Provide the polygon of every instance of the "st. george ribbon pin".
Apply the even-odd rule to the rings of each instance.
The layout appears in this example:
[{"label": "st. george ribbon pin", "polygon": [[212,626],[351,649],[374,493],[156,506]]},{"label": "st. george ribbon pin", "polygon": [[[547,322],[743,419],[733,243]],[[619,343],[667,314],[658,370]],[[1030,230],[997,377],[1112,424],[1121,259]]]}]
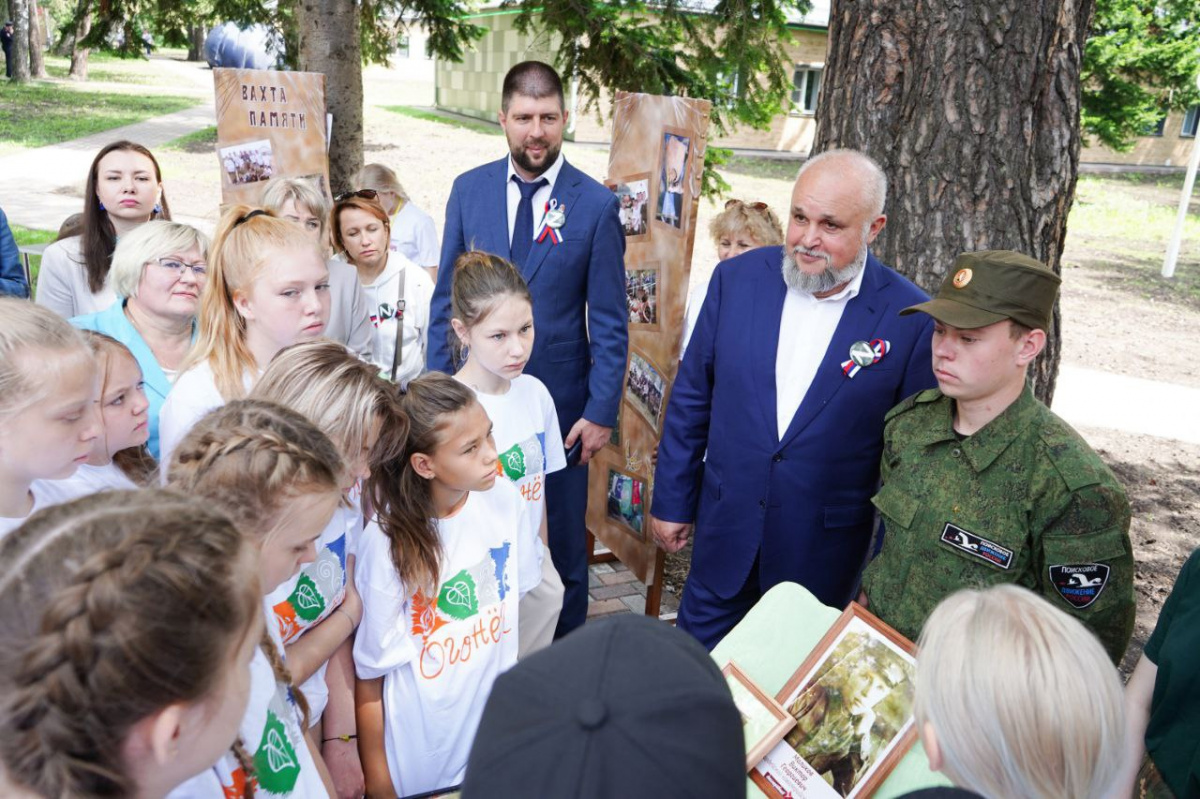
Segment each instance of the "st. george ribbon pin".
[{"label": "st. george ribbon pin", "polygon": [[870,366],[882,359],[890,349],[890,342],[880,339],[875,339],[870,342],[860,340],[853,343],[850,348],[849,353],[850,359],[841,363],[842,372],[849,378],[853,378],[862,368]]},{"label": "st. george ribbon pin", "polygon": [[560,230],[565,224],[566,220],[565,209],[559,206],[557,199],[551,199],[547,204],[543,220],[543,229],[536,241],[540,242],[549,237],[553,244],[561,243],[562,237]]}]

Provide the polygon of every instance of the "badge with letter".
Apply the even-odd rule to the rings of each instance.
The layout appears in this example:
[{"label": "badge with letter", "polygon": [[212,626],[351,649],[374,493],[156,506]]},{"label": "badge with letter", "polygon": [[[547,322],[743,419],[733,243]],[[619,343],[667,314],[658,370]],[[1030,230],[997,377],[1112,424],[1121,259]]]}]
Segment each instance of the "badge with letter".
[{"label": "badge with letter", "polygon": [[879,362],[890,350],[890,342],[882,339],[875,339],[869,342],[862,340],[857,341],[852,344],[849,351],[849,360],[841,362],[841,368],[846,377],[853,378],[861,369]]},{"label": "badge with letter", "polygon": [[559,205],[558,200],[552,198],[547,203],[544,214],[542,231],[537,239],[538,243],[549,237],[553,244],[561,243],[563,239],[560,230],[565,224],[566,220],[565,207]]}]

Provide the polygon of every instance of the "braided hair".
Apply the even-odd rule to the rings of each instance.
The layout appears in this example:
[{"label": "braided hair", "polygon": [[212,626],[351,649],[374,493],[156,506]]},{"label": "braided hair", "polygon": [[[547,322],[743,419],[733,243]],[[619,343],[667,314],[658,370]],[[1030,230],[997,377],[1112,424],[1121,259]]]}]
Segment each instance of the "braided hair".
[{"label": "braided hair", "polygon": [[[248,399],[233,401],[209,413],[196,424],[175,450],[168,470],[169,486],[217,504],[226,512],[245,536],[259,546],[276,526],[296,496],[329,492],[340,495],[343,469],[342,458],[329,438],[299,413],[268,401]],[[309,707],[266,630],[261,645],[274,670],[277,681],[291,688],[307,729]]]},{"label": "braided hair", "polygon": [[99,493],[40,511],[0,543],[0,730],[0,765],[11,782],[46,797],[130,797],[138,793],[122,762],[122,747],[136,723],[171,704],[204,702],[218,690],[235,652],[261,614],[261,590],[243,539],[228,519],[202,502],[168,490]]}]

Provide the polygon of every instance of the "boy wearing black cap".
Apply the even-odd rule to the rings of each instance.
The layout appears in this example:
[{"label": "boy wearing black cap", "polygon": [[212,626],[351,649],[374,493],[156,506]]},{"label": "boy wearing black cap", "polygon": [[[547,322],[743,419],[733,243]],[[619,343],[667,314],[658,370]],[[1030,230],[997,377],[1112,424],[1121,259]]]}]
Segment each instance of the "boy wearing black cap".
[{"label": "boy wearing black cap", "polygon": [[1037,592],[1090,627],[1116,663],[1120,661],[1131,635],[1135,616],[1129,506],[1123,488],[1098,456],[1074,430],[1034,397],[1025,382],[1026,368],[1042,350],[1061,279],[1037,261],[1012,251],[986,251],[961,254],[933,300],[903,310],[902,315],[921,311],[935,318],[931,362],[939,387],[912,396],[888,413],[881,467],[882,488],[873,500],[886,530],[881,551],[864,573],[863,590],[872,612],[913,640],[938,601],[960,588],[1012,582]]}]

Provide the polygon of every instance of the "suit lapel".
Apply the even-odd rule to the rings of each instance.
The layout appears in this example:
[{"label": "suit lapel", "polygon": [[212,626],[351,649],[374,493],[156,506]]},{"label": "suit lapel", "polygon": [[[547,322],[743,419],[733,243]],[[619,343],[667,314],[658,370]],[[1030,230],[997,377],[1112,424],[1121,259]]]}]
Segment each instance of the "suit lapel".
[{"label": "suit lapel", "polygon": [[764,423],[774,439],[777,431],[776,358],[780,331],[782,311],[787,289],[777,270],[771,267],[769,279],[759,281],[755,297],[753,320],[758,320],[757,324],[750,324],[753,339],[749,351],[756,356],[753,371],[754,390],[758,397]]},{"label": "suit lapel", "polygon": [[[566,224],[560,230],[565,236],[571,224],[571,214],[575,210],[579,195],[580,173],[564,160],[563,164],[551,194],[551,199],[557,200],[558,206],[566,212]],[[556,245],[548,236],[540,242],[535,238],[525,265],[521,271],[527,283],[531,282],[534,276],[554,248],[563,246],[562,242]],[[584,224],[578,216],[576,224]],[[537,230],[539,235],[543,231]]]},{"label": "suit lapel", "polygon": [[793,439],[832,401],[836,394],[849,380],[840,369],[841,363],[849,357],[850,345],[859,340],[871,341],[888,303],[879,293],[886,277],[878,261],[870,254],[858,295],[848,302],[814,378],[781,441],[781,447]]},{"label": "suit lapel", "polygon": [[[500,255],[507,259],[511,256],[508,228],[507,183],[508,155],[499,161],[492,164],[492,170],[479,196],[484,208],[477,218],[488,221],[483,227],[484,241],[468,242],[468,247]],[[495,209],[500,209],[498,214]]]}]

